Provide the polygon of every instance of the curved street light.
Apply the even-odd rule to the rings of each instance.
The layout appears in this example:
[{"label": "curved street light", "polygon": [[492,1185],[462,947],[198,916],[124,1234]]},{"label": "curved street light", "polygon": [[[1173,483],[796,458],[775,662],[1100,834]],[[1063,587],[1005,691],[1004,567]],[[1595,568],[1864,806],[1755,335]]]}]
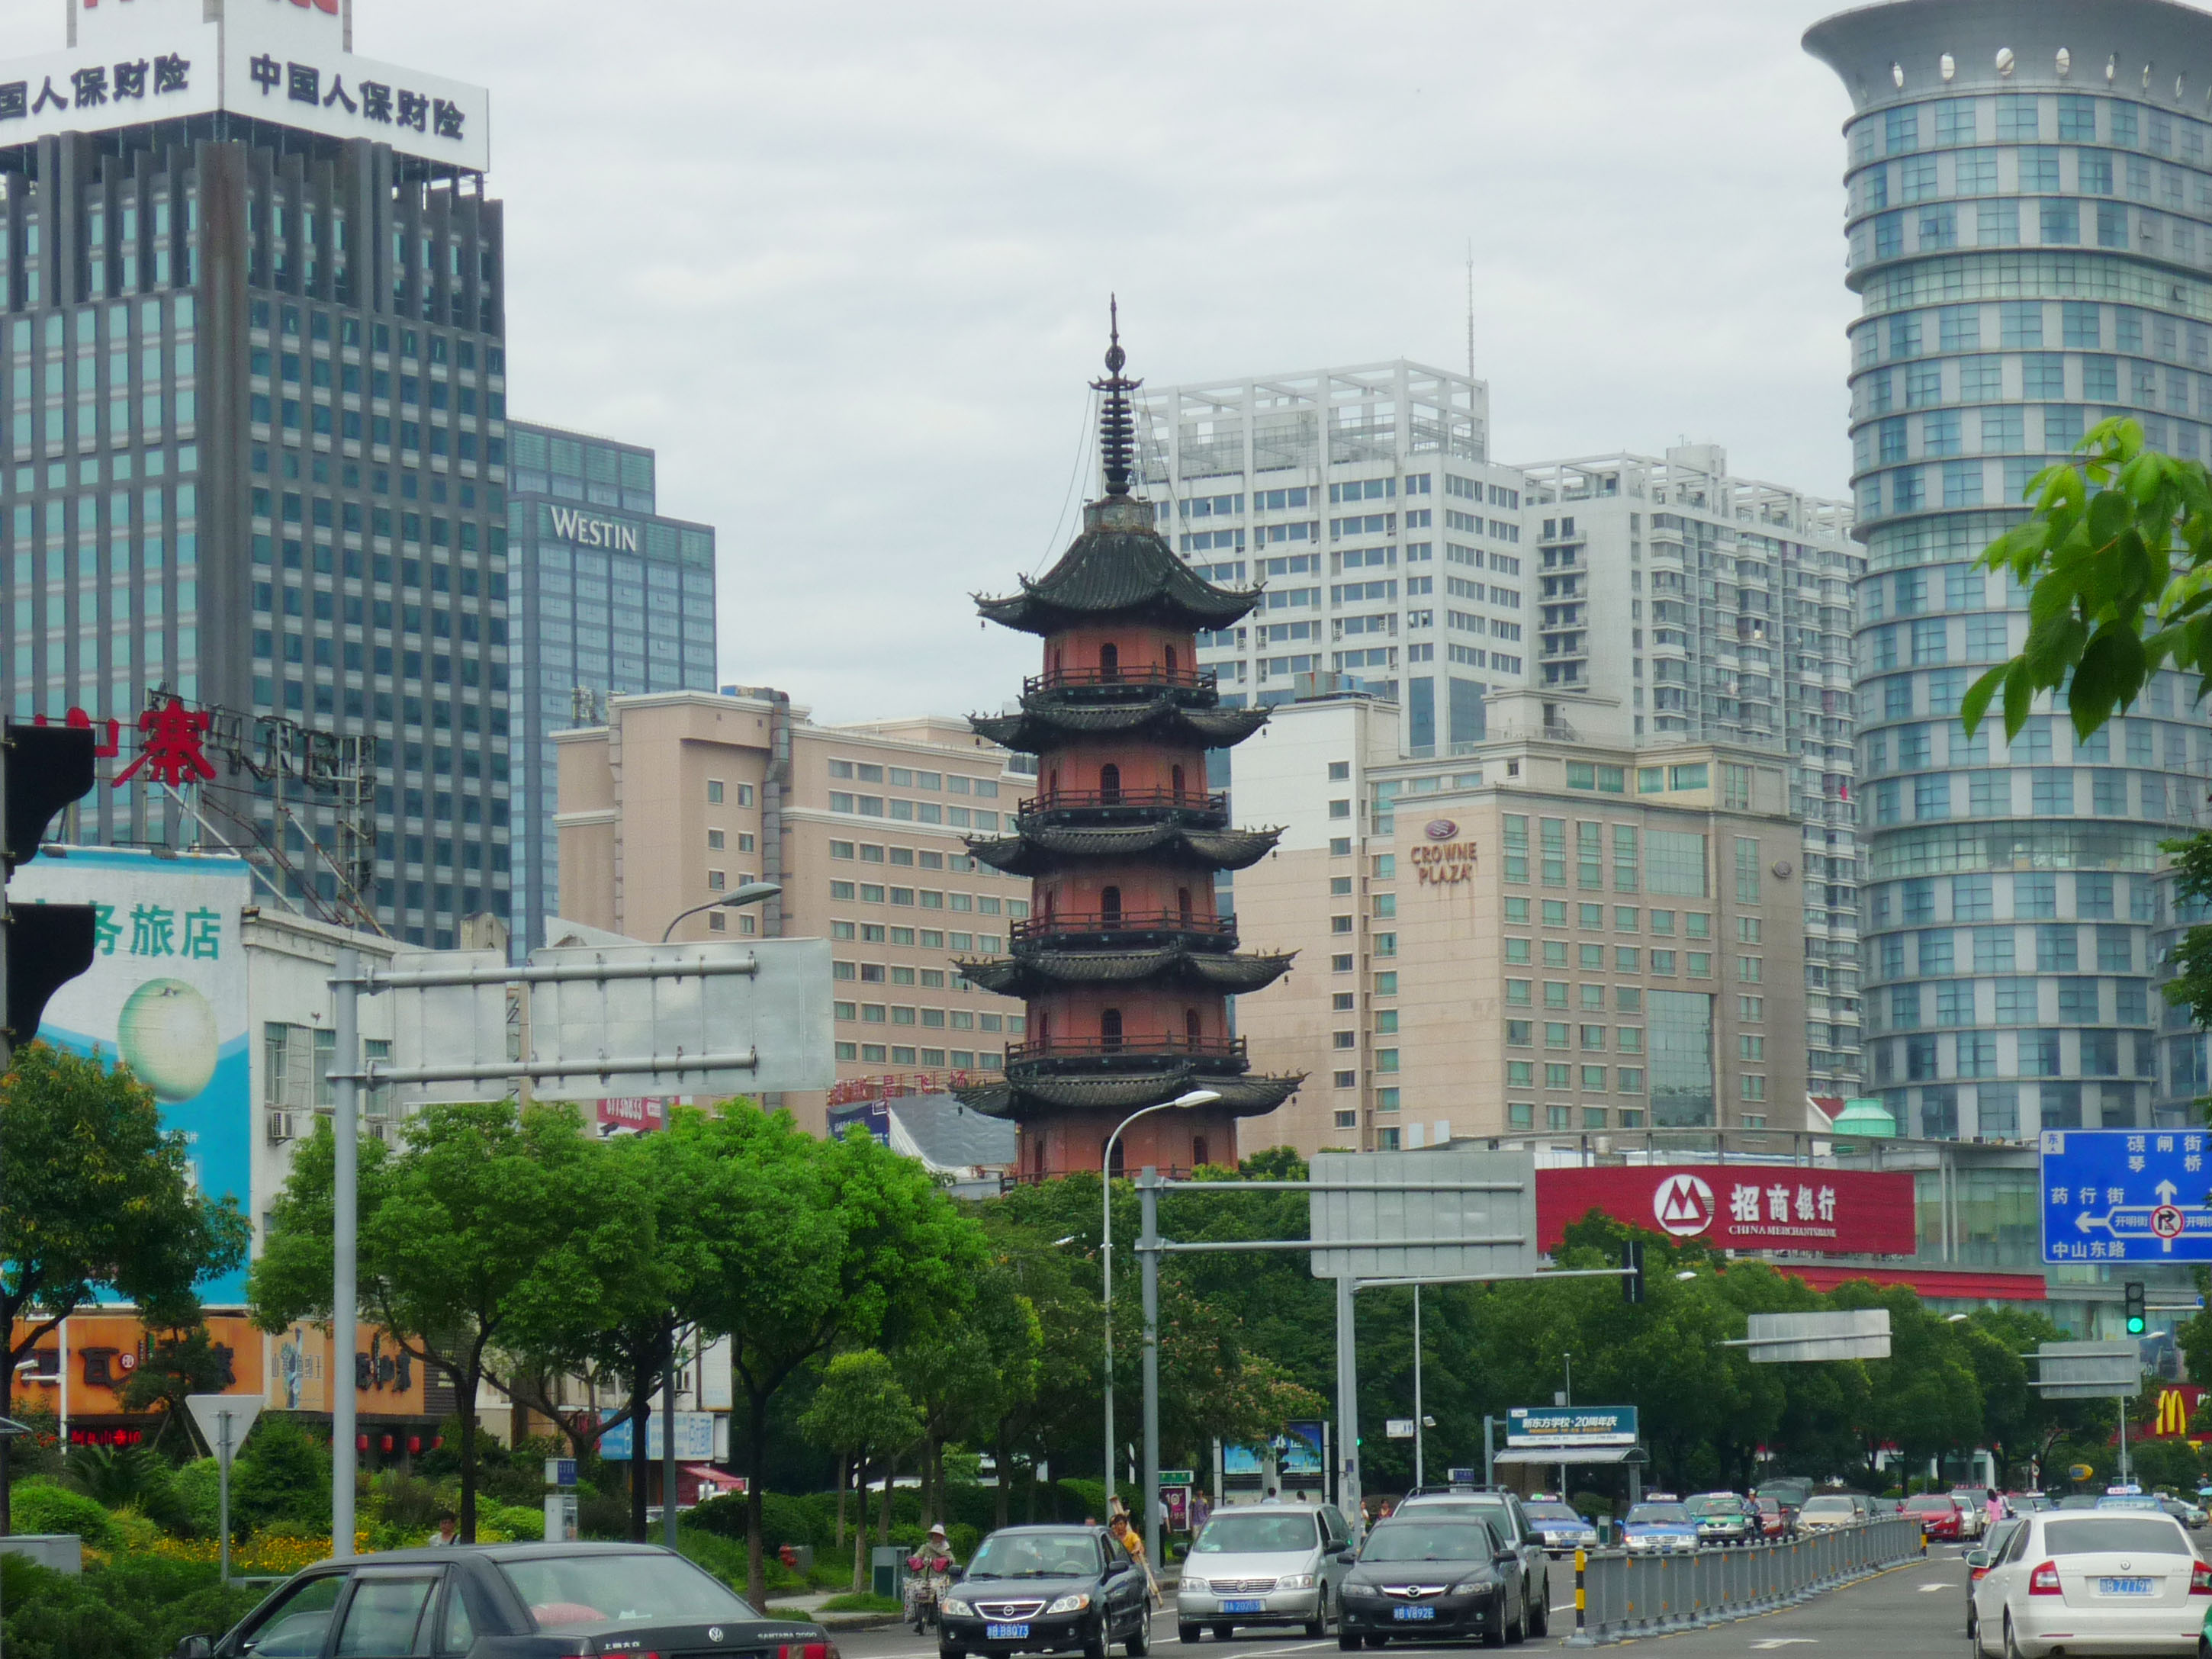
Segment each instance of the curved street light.
[{"label": "curved street light", "polygon": [[660,943],[669,942],[675,927],[689,917],[714,909],[739,908],[764,901],[780,895],[782,890],[779,884],[769,882],[744,883],[725,896],[684,910],[672,920],[665,930]]},{"label": "curved street light", "polygon": [[[1105,1491],[1109,1514],[1115,1486],[1115,1461],[1111,1310],[1111,1176],[1113,1148],[1125,1129],[1139,1119],[1158,1110],[1211,1104],[1222,1097],[1218,1091],[1200,1089],[1141,1109],[1127,1117],[1109,1134],[1102,1155],[1102,1265],[1104,1321],[1104,1382]],[[1139,1501],[1150,1501],[1141,1493]]]}]

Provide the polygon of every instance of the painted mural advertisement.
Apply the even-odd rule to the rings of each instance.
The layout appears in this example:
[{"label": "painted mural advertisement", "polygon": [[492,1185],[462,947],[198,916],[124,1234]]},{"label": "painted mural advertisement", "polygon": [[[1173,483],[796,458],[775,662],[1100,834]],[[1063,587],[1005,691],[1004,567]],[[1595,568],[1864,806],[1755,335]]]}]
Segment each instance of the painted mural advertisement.
[{"label": "painted mural advertisement", "polygon": [[[185,1134],[192,1176],[203,1192],[235,1197],[241,1212],[251,1214],[252,1109],[247,963],[241,936],[241,913],[252,897],[246,865],[234,858],[185,854],[162,856],[120,849],[75,848],[64,856],[43,856],[21,868],[9,885],[11,903],[89,903],[96,912],[95,955],[90,970],[59,988],[46,1007],[39,1036],[58,1047],[127,1064],[159,1101],[165,1126]],[[211,1306],[240,1306],[246,1293],[242,1268],[199,1286],[203,1300]]]}]

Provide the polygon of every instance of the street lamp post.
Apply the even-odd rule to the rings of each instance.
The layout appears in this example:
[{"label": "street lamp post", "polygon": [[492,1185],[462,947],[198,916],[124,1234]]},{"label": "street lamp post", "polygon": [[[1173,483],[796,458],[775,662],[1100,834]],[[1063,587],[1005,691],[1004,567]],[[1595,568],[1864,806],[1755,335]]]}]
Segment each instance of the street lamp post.
[{"label": "street lamp post", "polygon": [[[678,1471],[675,1425],[678,1332],[672,1324],[665,1334],[661,1423],[662,1454],[662,1519],[665,1545],[672,1551],[678,1547]],[[661,943],[669,942],[676,926],[687,918],[705,911],[741,908],[779,896],[782,890],[779,884],[766,882],[745,883],[723,896],[679,913],[664,929]],[[704,1342],[696,1342],[695,1352],[695,1404],[704,1399],[699,1373],[703,1364]],[[635,1468],[642,1470],[647,1448],[641,1444],[632,1447]]]},{"label": "street lamp post", "polygon": [[[1115,1486],[1115,1452],[1113,1353],[1112,1350],[1111,1186],[1112,1151],[1123,1132],[1139,1119],[1158,1110],[1210,1104],[1222,1098],[1218,1091],[1200,1089],[1141,1109],[1122,1121],[1109,1137],[1102,1154],[1102,1262],[1104,1334],[1104,1475],[1106,1506],[1109,1515]],[[1150,1495],[1140,1495],[1140,1501],[1150,1501]]]},{"label": "street lamp post", "polygon": [[719,908],[734,908],[753,904],[780,895],[782,890],[779,884],[766,882],[744,883],[725,896],[690,908],[678,914],[665,927],[660,943],[669,942],[675,927],[690,916]]}]

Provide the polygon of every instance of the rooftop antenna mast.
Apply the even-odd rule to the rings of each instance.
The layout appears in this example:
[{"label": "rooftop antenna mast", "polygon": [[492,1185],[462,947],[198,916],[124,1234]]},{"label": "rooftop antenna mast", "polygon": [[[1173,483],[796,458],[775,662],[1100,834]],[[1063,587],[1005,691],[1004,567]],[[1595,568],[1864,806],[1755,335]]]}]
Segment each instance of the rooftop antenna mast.
[{"label": "rooftop antenna mast", "polygon": [[1468,374],[1471,380],[1475,376],[1475,334],[1474,266],[1471,238],[1468,242],[1466,264]]}]

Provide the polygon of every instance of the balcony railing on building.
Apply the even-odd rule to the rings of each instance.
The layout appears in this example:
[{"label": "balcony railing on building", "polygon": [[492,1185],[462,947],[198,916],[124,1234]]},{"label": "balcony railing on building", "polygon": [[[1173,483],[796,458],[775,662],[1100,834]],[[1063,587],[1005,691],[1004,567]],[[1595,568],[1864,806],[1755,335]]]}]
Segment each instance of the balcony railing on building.
[{"label": "balcony railing on building", "polygon": [[1074,814],[1107,818],[1148,817],[1163,810],[1216,819],[1225,819],[1228,810],[1228,794],[1188,789],[1111,787],[1098,789],[1052,789],[1018,802],[1018,815],[1024,819]]},{"label": "balcony railing on building", "polygon": [[1192,1036],[1183,1033],[1163,1032],[1091,1037],[1048,1036],[1007,1047],[1005,1063],[1009,1075],[1109,1073],[1189,1069],[1237,1074],[1248,1068],[1249,1054],[1245,1038]]},{"label": "balcony railing on building", "polygon": [[1025,696],[1048,691],[1070,690],[1103,693],[1109,698],[1121,694],[1143,694],[1167,690],[1212,691],[1218,686],[1218,674],[1212,670],[1137,664],[1113,667],[1063,668],[1025,678],[1023,688]]}]

